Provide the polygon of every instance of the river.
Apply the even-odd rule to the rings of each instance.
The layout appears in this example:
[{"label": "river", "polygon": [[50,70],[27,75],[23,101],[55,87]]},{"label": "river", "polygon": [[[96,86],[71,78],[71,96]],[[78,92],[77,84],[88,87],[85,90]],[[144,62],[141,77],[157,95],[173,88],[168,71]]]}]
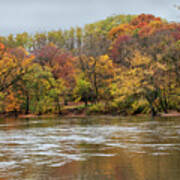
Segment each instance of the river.
[{"label": "river", "polygon": [[60,180],[113,180],[180,180],[180,117],[172,118],[158,118],[152,119],[145,117],[117,117],[105,116],[95,117],[77,118],[26,119],[0,119],[0,180]]}]

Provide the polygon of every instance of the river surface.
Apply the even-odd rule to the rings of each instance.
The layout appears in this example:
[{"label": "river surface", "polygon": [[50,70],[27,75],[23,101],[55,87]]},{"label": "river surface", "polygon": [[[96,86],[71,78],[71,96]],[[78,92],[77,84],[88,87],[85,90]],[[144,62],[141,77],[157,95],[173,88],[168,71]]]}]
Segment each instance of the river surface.
[{"label": "river surface", "polygon": [[180,180],[180,118],[158,118],[153,120],[146,117],[112,117],[107,116],[103,117],[70,118],[42,119],[0,119],[0,180],[62,180],[139,180]]}]

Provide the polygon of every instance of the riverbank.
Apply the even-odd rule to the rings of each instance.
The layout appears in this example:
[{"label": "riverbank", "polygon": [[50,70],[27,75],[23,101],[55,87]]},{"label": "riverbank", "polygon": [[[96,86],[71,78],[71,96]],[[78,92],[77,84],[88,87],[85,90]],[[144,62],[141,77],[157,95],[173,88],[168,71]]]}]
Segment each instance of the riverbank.
[{"label": "riverbank", "polygon": [[[87,114],[86,111],[76,112],[75,110],[74,112],[70,111],[65,111],[64,113],[60,114],[44,114],[40,115],[34,114],[18,114],[16,117],[24,119],[27,118],[46,118],[63,117],[68,117],[72,118],[75,117],[79,117],[96,116],[113,116],[111,115],[116,116],[127,116],[123,114],[105,113],[107,114],[101,113],[97,113]],[[156,116],[163,117],[180,117],[180,113],[176,111],[170,112],[169,112],[165,114],[166,113],[161,113]],[[15,117],[13,114],[2,114],[1,113],[0,118]],[[135,115],[131,115],[134,116],[144,116],[148,114],[137,114]]]},{"label": "riverbank", "polygon": [[174,112],[170,112],[166,114],[164,113],[160,114],[161,117],[180,117],[180,113],[175,111]]},{"label": "riverbank", "polygon": [[[62,110],[60,114],[50,113],[42,113],[41,115],[37,114],[30,113],[28,114],[24,114],[19,112],[13,113],[14,112],[8,113],[0,114],[0,118],[12,117],[25,118],[45,118],[64,117],[77,117],[96,116],[146,116],[144,115],[148,116],[149,115],[147,114],[138,113],[136,114],[129,114],[121,112],[121,113],[117,111],[117,112],[114,111],[112,112],[105,110],[93,108],[92,110],[92,105],[89,104],[86,108],[83,103],[79,102],[80,103],[74,103],[72,102],[62,108]],[[160,117],[180,117],[180,112],[174,111],[176,110],[172,110],[167,113],[158,113],[157,116]],[[150,117],[152,115],[150,114],[149,114]]]}]

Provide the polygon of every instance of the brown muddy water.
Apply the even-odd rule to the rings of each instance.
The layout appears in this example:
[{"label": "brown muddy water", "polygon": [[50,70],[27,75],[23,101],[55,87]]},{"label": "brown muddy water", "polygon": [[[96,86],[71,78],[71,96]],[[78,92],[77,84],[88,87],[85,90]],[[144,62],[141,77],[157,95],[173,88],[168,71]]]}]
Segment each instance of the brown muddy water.
[{"label": "brown muddy water", "polygon": [[138,180],[180,180],[180,117],[170,118],[159,118],[152,120],[146,117],[108,117],[65,118],[47,119],[0,119],[0,180],[62,180]]}]

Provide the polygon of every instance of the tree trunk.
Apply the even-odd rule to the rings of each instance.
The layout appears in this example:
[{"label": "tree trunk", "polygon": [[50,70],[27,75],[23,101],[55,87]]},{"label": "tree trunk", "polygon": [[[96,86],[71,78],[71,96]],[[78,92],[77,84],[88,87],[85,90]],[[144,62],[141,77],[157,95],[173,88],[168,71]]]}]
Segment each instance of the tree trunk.
[{"label": "tree trunk", "polygon": [[158,114],[157,113],[152,105],[151,110],[151,116],[154,117]]},{"label": "tree trunk", "polygon": [[83,102],[85,103],[85,107],[89,106],[88,105],[88,101],[86,100]]},{"label": "tree trunk", "polygon": [[151,116],[153,117],[157,115],[157,112],[153,106],[153,101],[154,103],[155,98],[151,99],[151,97],[147,96],[145,96],[145,97],[149,104],[151,111]]},{"label": "tree trunk", "polygon": [[65,98],[64,103],[65,106],[68,105],[68,100],[66,99]]},{"label": "tree trunk", "polygon": [[57,103],[58,114],[61,115],[62,115],[62,113],[60,103],[58,98],[56,99]]},{"label": "tree trunk", "polygon": [[97,77],[96,79],[96,72],[94,75],[94,84],[95,90],[95,94],[96,98],[95,96],[96,100],[95,98],[95,104],[97,102],[98,94],[97,79],[96,81]]},{"label": "tree trunk", "polygon": [[14,109],[14,116],[17,117],[18,117],[18,113],[16,109]]},{"label": "tree trunk", "polygon": [[26,105],[25,114],[29,114],[29,95],[27,95],[26,98]]}]

